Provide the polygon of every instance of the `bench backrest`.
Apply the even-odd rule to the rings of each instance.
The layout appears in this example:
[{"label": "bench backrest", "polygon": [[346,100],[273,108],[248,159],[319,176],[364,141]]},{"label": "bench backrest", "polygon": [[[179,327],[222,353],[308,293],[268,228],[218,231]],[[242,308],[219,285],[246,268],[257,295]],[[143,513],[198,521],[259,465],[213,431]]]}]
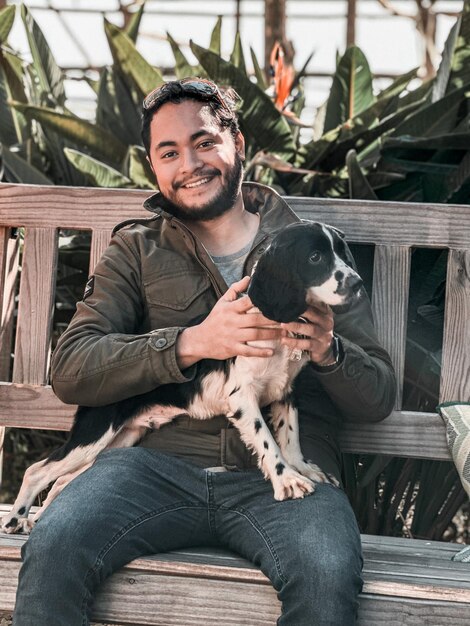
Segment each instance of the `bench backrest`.
[{"label": "bench backrest", "polygon": [[[352,425],[342,432],[343,451],[378,453],[419,458],[450,459],[443,425],[437,414],[402,411],[402,405],[411,251],[413,247],[449,249],[440,394],[441,400],[470,400],[470,206],[336,200],[313,198],[289,198],[289,203],[300,217],[328,223],[344,231],[349,242],[375,244],[372,302],[379,337],[392,356],[399,383],[395,410],[386,421],[373,425]],[[108,244],[112,229],[118,222],[135,217],[149,216],[141,204],[150,192],[126,190],[0,184],[0,290],[1,306],[0,426],[69,430],[75,407],[63,405],[54,395],[47,384],[58,251],[58,229],[92,230],[90,271]],[[18,241],[10,239],[11,228],[24,228],[24,240],[11,381],[9,375],[13,327],[5,322],[11,318],[14,293],[13,285],[18,266]]]}]

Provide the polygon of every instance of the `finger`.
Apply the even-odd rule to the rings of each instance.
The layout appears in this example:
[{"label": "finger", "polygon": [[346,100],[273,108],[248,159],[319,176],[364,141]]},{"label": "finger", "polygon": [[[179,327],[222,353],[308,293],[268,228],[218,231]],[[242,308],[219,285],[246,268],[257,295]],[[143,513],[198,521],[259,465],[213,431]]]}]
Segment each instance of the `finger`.
[{"label": "finger", "polygon": [[243,333],[240,335],[241,339],[245,342],[249,341],[266,340],[276,340],[280,339],[283,335],[281,329],[264,329],[254,328],[252,329],[245,329]]},{"label": "finger", "polygon": [[239,343],[237,347],[237,354],[241,356],[259,357],[263,357],[265,358],[273,356],[274,350],[270,348],[260,348],[252,346],[249,346],[243,343]]},{"label": "finger", "polygon": [[224,295],[224,299],[228,301],[233,301],[238,299],[239,295],[245,292],[248,287],[250,279],[249,276],[244,276],[241,280],[234,283],[229,287],[227,291]]},{"label": "finger", "polygon": [[261,313],[248,313],[241,322],[242,327],[264,327],[268,326],[271,327],[280,328],[281,326],[279,323],[268,319]]},{"label": "finger", "polygon": [[291,322],[292,323],[281,324],[281,328],[292,333],[299,335],[305,335],[309,337],[314,337],[316,333],[314,324],[310,323],[306,324],[307,323]]},{"label": "finger", "polygon": [[312,338],[310,339],[301,339],[286,337],[281,340],[282,344],[292,349],[297,349],[312,352],[324,351],[328,347],[328,342],[320,342]]},{"label": "finger", "polygon": [[308,321],[322,329],[328,331],[332,330],[334,327],[334,320],[333,315],[331,311],[326,313],[319,313],[313,310],[308,310],[301,316],[306,318]]}]

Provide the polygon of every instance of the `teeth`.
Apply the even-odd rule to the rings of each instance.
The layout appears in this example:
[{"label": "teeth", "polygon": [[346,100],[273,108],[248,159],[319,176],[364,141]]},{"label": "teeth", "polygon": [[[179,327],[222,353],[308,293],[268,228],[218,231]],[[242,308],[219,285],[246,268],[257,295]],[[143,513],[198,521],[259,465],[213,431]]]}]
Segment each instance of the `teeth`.
[{"label": "teeth", "polygon": [[193,188],[198,187],[206,183],[211,179],[209,178],[205,178],[193,183],[192,183],[184,185],[185,188]]}]

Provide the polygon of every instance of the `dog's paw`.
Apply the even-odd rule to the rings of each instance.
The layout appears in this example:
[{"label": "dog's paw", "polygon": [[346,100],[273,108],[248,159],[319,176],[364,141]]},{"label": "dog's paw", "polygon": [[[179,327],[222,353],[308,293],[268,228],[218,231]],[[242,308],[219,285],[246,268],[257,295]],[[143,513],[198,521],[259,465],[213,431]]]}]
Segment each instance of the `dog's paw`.
[{"label": "dog's paw", "polygon": [[294,499],[301,498],[313,492],[316,487],[310,479],[302,475],[292,468],[282,463],[278,463],[276,467],[276,477],[272,481],[274,489],[274,498],[280,501],[288,499]]},{"label": "dog's paw", "polygon": [[0,530],[2,533],[11,534],[19,533],[24,534],[29,534],[34,526],[34,522],[28,518],[23,517],[19,517],[12,515],[4,517],[1,521]]},{"label": "dog's paw", "polygon": [[327,483],[335,485],[333,486],[339,487],[339,481],[332,475],[324,472],[315,464],[309,461],[304,461],[299,464],[295,464],[294,467],[303,475],[307,477],[315,483]]}]

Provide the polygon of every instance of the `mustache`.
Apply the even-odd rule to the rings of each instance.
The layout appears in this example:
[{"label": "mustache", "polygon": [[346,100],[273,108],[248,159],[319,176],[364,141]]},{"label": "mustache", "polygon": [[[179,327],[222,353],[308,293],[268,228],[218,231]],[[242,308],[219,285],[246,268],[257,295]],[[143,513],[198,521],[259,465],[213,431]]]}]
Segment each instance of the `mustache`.
[{"label": "mustache", "polygon": [[186,184],[191,180],[196,177],[211,177],[221,175],[221,171],[217,168],[209,168],[199,171],[201,172],[194,172],[192,175],[180,180],[175,180],[172,185],[174,192]]}]

